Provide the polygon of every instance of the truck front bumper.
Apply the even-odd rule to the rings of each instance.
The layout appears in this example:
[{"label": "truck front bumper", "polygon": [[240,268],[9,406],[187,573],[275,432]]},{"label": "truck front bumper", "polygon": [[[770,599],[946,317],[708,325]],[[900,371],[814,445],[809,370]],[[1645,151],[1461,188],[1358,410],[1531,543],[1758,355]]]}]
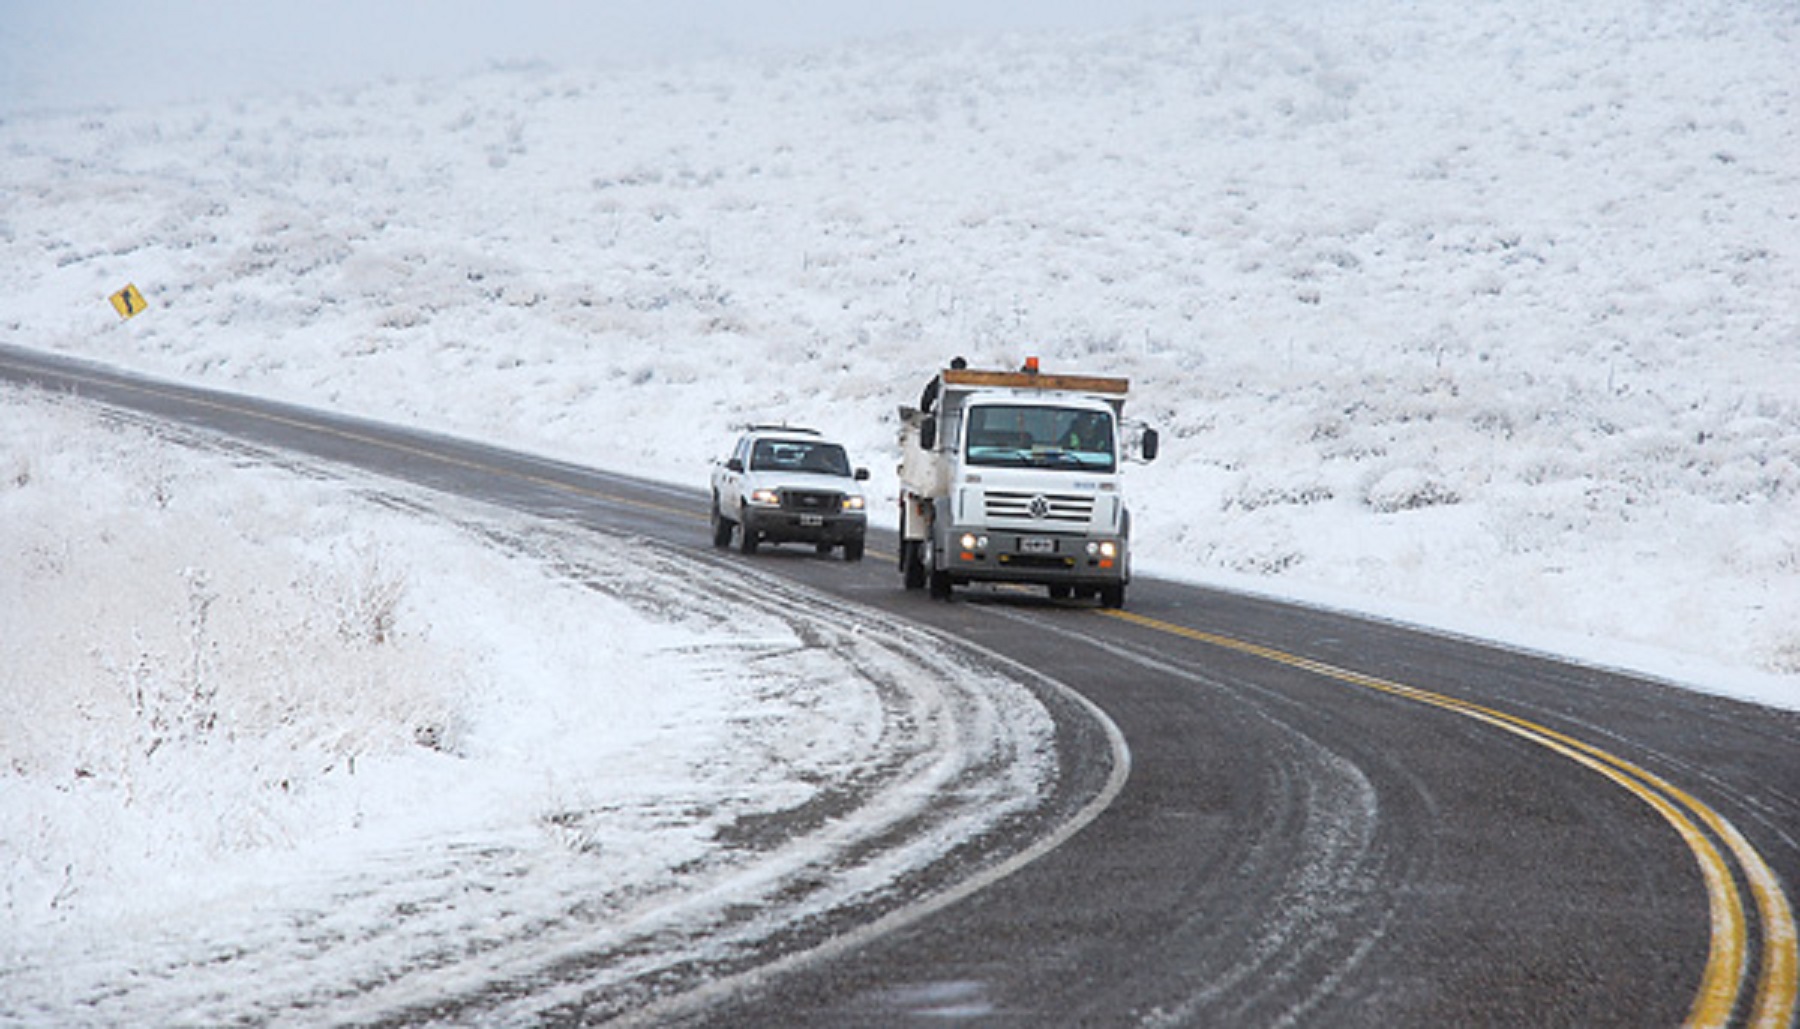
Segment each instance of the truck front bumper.
[{"label": "truck front bumper", "polygon": [[955,529],[948,534],[942,566],[956,581],[1002,581],[1053,585],[1096,586],[1127,582],[1129,577],[1128,545],[1122,537],[1034,533],[989,529]]}]

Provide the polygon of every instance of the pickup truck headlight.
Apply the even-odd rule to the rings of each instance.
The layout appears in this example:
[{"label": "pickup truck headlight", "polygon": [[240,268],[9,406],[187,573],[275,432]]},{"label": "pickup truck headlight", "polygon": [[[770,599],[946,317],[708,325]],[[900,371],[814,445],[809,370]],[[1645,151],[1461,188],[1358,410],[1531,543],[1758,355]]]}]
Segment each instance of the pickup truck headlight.
[{"label": "pickup truck headlight", "polygon": [[848,511],[862,511],[865,506],[865,498],[859,495],[850,495],[843,498],[842,509]]},{"label": "pickup truck headlight", "polygon": [[765,488],[752,490],[748,498],[753,505],[780,507],[780,496],[777,490]]}]

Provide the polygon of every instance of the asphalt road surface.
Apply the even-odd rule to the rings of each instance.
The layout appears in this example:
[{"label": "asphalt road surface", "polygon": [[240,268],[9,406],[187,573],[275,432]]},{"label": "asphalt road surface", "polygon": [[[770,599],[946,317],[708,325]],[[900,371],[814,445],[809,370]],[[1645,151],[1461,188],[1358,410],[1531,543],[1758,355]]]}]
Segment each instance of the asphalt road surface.
[{"label": "asphalt road surface", "polygon": [[[1793,891],[1800,882],[1800,717],[1537,656],[1354,617],[1139,577],[1119,613],[1015,589],[965,590],[947,604],[901,588],[892,540],[875,533],[860,564],[790,546],[715,558],[749,562],[828,596],[895,614],[1005,656],[1079,692],[1113,720],[1129,749],[1128,766],[1084,742],[1061,757],[1077,782],[1114,781],[1117,794],[1095,819],[973,889],[927,883],[952,899],[874,928],[847,917],[700,991],[683,987],[623,1019],[640,1024],[828,1026],[979,1025],[1428,1026],[1451,1025],[1795,1025],[1797,1001]],[[85,363],[0,346],[0,376],[265,446],[294,451],[594,529],[710,552],[705,495],[428,433],[131,376]],[[573,1025],[616,1013],[574,1009],[559,1015]]]}]

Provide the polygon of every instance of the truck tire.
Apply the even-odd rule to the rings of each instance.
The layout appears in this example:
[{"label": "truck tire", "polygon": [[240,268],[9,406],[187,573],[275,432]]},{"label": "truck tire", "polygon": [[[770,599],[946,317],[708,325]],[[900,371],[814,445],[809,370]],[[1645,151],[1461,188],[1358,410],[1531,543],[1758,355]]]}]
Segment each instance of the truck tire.
[{"label": "truck tire", "polygon": [[903,540],[901,544],[900,562],[905,590],[919,590],[926,586],[927,572],[921,557],[922,544],[916,540]]},{"label": "truck tire", "polygon": [[846,562],[858,562],[862,560],[865,550],[865,537],[857,536],[847,541],[843,546],[843,557]]},{"label": "truck tire", "polygon": [[929,573],[929,594],[933,599],[947,600],[951,598],[953,589],[951,577],[948,571],[932,569]]},{"label": "truck tire", "polygon": [[740,528],[739,551],[745,555],[753,555],[757,553],[759,542],[757,534],[751,527],[747,518],[740,522]]},{"label": "truck tire", "polygon": [[715,494],[710,513],[713,545],[718,548],[728,548],[731,542],[734,525],[729,519],[725,518],[719,508],[717,498]]},{"label": "truck tire", "polygon": [[1101,608],[1112,609],[1120,609],[1124,607],[1125,585],[1121,584],[1102,586],[1099,592],[1099,600]]}]

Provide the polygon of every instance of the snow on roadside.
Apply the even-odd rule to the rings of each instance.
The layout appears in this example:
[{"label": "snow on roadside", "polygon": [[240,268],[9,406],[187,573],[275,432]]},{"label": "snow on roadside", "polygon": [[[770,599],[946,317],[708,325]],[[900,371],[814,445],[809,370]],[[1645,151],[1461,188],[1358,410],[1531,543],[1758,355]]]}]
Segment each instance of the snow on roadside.
[{"label": "snow on roadside", "polygon": [[[0,270],[10,291],[0,328],[20,342],[215,385],[378,416],[697,487],[736,423],[763,418],[822,423],[874,471],[878,513],[891,510],[894,412],[951,353],[996,366],[1036,351],[1048,367],[1121,373],[1134,379],[1133,411],[1164,429],[1165,455],[1132,482],[1141,568],[1428,617],[1566,649],[1773,703],[1800,704],[1800,360],[1800,221],[1800,124],[1792,116],[1800,22],[1780,0],[1432,2],[1344,0],[1210,10],[1185,21],[1107,32],[862,43],[814,53],[597,68],[514,65],[456,80],[404,81],[164,107],[17,113],[0,126]],[[147,290],[151,311],[121,325],[101,298],[129,279]]]},{"label": "snow on roadside", "polygon": [[[729,907],[765,900],[758,925],[735,927],[735,946],[780,925],[794,874],[834,883],[805,900],[813,913],[876,891],[1034,801],[1049,767],[1047,716],[1020,686],[946,666],[923,672],[885,651],[716,599],[682,583],[694,570],[636,559],[631,582],[605,582],[624,544],[475,511],[430,513],[442,499],[380,495],[305,469],[272,467],[256,454],[204,453],[71,404],[6,390],[0,409],[0,611],[0,904],[9,930],[0,946],[0,1021],[229,1021],[354,1004],[368,1016],[482,990],[498,972],[524,978],[573,953],[597,954],[641,931],[705,934]],[[965,807],[872,870],[826,867],[855,842],[918,815],[935,781],[992,765]],[[848,781],[870,783],[856,828],[745,848],[732,828],[793,810]],[[600,960],[594,989],[617,989],[631,977]]]}]

